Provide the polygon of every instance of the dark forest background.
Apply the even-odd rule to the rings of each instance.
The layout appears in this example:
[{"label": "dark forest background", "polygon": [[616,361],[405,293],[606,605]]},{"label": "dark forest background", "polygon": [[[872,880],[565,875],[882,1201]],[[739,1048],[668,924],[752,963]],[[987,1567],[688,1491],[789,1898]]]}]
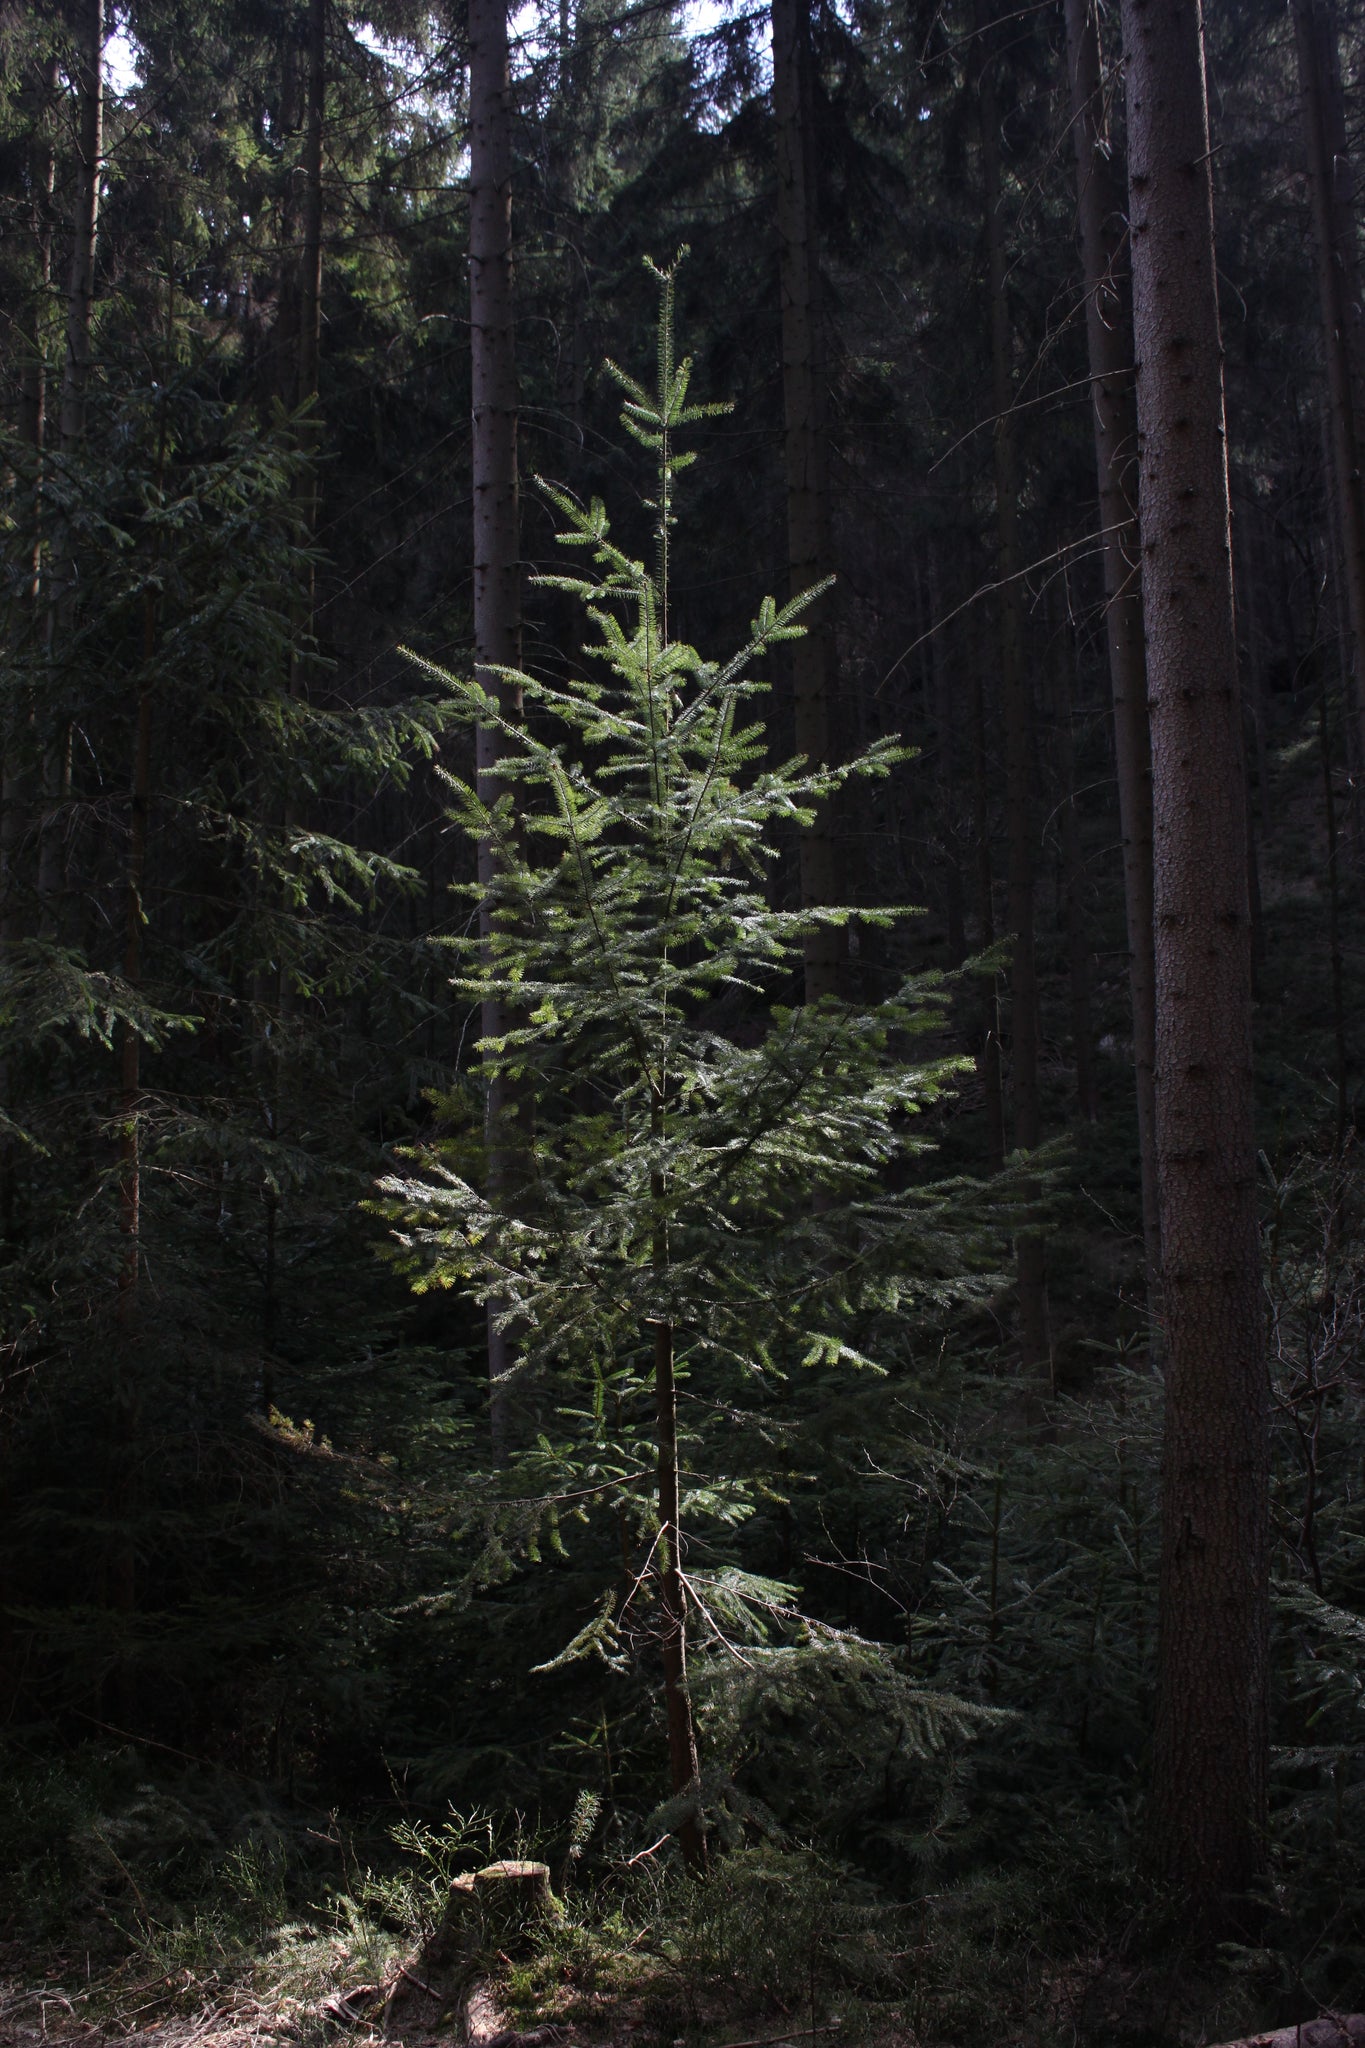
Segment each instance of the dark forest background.
[{"label": "dark forest background", "polygon": [[[473,742],[425,662],[468,675],[474,656],[467,22],[403,0],[128,0],[107,15],[97,202],[91,199],[91,6],[6,0],[0,13],[0,402],[4,439],[0,973],[0,1900],[24,1954],[142,1956],[193,1924],[277,1926],[344,1896],[373,1932],[417,1910],[395,1876],[522,1844],[594,1905],[553,1956],[563,1983],[612,1982],[605,1913],[652,1914],[693,1979],[796,2009],[807,1969],[928,2040],[968,2031],[1169,2039],[1172,1969],[1235,2028],[1360,2003],[1365,1597],[1365,1185],[1361,1178],[1365,701],[1350,615],[1353,563],[1322,314],[1294,14],[1264,0],[1211,9],[1206,33],[1250,850],[1263,1293],[1274,1441],[1271,1827],[1259,1917],[1215,1963],[1186,1959],[1178,1910],[1141,1873],[1154,1672],[1161,1338],[1144,1241],[1124,867],[1064,11],[872,0],[802,7],[801,137],[817,251],[812,352],[825,457],[829,745],[838,759],[899,733],[915,757],[835,800],[829,833],[840,900],[920,914],[851,927],[840,992],[876,1003],[908,974],[947,976],[929,1050],[967,1062],[928,1114],[961,1278],[922,1279],[878,1325],[874,1369],[837,1355],[789,1363],[762,1401],[682,1400],[687,1515],[712,1591],[691,1646],[706,1801],[727,1858],[706,1919],[658,1842],[672,1831],[651,1613],[597,1628],[605,1596],[646,1569],[635,1528],[585,1502],[603,1476],[590,1400],[544,1405],[510,1463],[492,1455],[484,1310],[459,1288],[413,1293],[369,1202],[405,1148],[440,1145],[476,1179],[483,1169],[478,1007],[450,984],[475,868],[438,771],[473,776]],[[678,487],[673,624],[708,655],[743,643],[762,596],[791,582],[778,165],[767,12],[564,0],[513,22],[512,188],[524,667],[552,679],[580,674],[581,620],[564,592],[538,587],[560,520],[530,478],[606,499],[623,545],[647,546],[652,480],[603,359],[649,378],[658,294],[644,265],[683,246],[677,326],[707,418]],[[1329,32],[1346,167],[1365,119],[1365,14],[1345,0]],[[771,661],[770,757],[798,745],[793,655]],[[1101,13],[1102,94],[1122,178],[1118,22]],[[1034,1157],[1038,1260],[1018,1254],[1019,1146]],[[1036,969],[1036,1032],[1019,1028],[1020,904]],[[774,905],[802,901],[796,831],[771,869]],[[1001,537],[1001,447],[1017,481],[1015,554]],[[666,2004],[667,2039],[709,2022]]]}]

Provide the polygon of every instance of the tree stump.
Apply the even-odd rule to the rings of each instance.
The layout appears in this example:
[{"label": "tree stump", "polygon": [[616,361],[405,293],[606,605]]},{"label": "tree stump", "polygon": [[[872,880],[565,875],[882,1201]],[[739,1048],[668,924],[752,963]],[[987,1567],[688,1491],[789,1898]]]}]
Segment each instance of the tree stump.
[{"label": "tree stump", "polygon": [[543,1862],[506,1860],[454,1881],[440,1926],[423,1951],[423,1961],[435,1968],[447,1967],[460,1957],[505,1951],[522,1944],[536,1928],[559,1916],[561,1909],[551,1890],[549,1866]]},{"label": "tree stump", "polygon": [[1365,2048],[1365,2014],[1329,2015],[1284,2028],[1244,2037],[1236,2041],[1220,2044],[1220,2048]]},{"label": "tree stump", "polygon": [[476,1982],[494,1956],[523,1949],[537,1929],[557,1919],[563,1911],[551,1888],[549,1866],[543,1862],[507,1860],[454,1880],[440,1924],[416,1956],[401,1966],[388,1995],[384,2013],[384,2031],[419,2015],[426,2026],[435,2026],[446,2012],[455,2009],[462,2016]]}]

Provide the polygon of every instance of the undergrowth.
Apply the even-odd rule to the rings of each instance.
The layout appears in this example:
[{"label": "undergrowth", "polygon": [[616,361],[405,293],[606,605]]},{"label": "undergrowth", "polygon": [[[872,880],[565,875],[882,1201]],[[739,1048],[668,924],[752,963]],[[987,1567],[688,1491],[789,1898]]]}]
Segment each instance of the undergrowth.
[{"label": "undergrowth", "polygon": [[[669,1845],[630,1860],[594,1853],[592,1801],[580,1802],[576,1827],[537,1830],[477,1813],[430,1822],[408,1817],[366,1836],[329,1817],[291,1820],[261,1807],[226,1845],[215,1830],[227,1809],[222,1785],[151,1779],[130,1753],[90,1753],[82,1776],[52,1771],[9,1781],[0,1797],[0,1858],[12,1927],[19,1893],[26,1897],[28,1941],[46,1931],[44,1974],[79,1991],[79,2013],[125,2028],[247,2003],[262,2022],[308,2043],[336,2033],[324,2002],[342,1992],[379,1994],[437,1925],[453,1878],[502,1854],[540,1854],[550,1861],[563,1912],[521,1953],[487,1958],[493,1997],[515,2025],[559,2024],[586,2041],[608,2037],[626,2021],[639,2041],[704,2043],[815,2028],[845,2041],[947,2043],[984,2037],[1027,2044],[1113,2042],[1148,2048],[1211,2028],[1222,2036],[1312,2001],[1311,1901],[1271,1900],[1264,1945],[1201,1959],[1185,1955],[1163,1901],[1134,1874],[1130,1840],[1112,1813],[1035,1823],[1021,1855],[972,1865],[901,1898],[817,1846],[764,1838],[734,1845],[703,1884],[688,1876]],[[1324,1942],[1338,1944],[1357,1904],[1343,1885]]]}]

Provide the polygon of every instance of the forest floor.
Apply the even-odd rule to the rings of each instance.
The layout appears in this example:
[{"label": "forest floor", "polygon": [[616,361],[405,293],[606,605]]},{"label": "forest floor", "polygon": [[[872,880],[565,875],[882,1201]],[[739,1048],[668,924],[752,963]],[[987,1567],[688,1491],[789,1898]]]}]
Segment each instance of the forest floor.
[{"label": "forest floor", "polygon": [[[1001,2006],[984,2028],[981,2013],[913,2012],[907,2004],[844,1998],[805,2005],[745,1998],[683,1980],[562,1987],[531,1998],[512,1965],[505,1976],[480,1981],[466,2000],[412,1996],[408,1968],[392,1968],[374,1984],[342,1969],[332,1984],[274,1981],[263,1956],[255,1970],[174,1971],[149,1974],[145,1959],[130,1958],[87,1977],[88,1957],[52,1952],[36,1970],[18,1944],[0,1943],[0,2048],[785,2048],[1071,2048],[1191,2048],[1248,2023],[1210,1978],[1117,1968],[1111,1958],[1049,1977],[1046,1994],[1031,2011]],[[1312,2008],[1308,2001],[1296,2028],[1241,2032],[1221,2048],[1365,2048],[1365,2016]]]},{"label": "forest floor", "polygon": [[721,2000],[667,2018],[655,2001],[612,1994],[575,1998],[572,2014],[552,2022],[517,2022],[497,1985],[482,1984],[472,1993],[461,2026],[452,2011],[438,2012],[432,2025],[419,2011],[385,2021],[385,1993],[369,1986],[305,2000],[221,1982],[196,1983],[170,1979],[116,1984],[105,1978],[81,1987],[79,1971],[49,1973],[36,1985],[14,1975],[21,1959],[1,1954],[0,2015],[0,2048],[197,2048],[299,2048],[335,2044],[335,2048],[433,2048],[459,2040],[467,2048],[633,2048],[794,2048],[816,2040],[833,2048],[854,2040],[860,2048],[908,2048],[918,2037],[896,2020],[869,2028],[865,2014],[848,2025],[835,2020],[812,2026],[808,2016],[726,2010]]}]

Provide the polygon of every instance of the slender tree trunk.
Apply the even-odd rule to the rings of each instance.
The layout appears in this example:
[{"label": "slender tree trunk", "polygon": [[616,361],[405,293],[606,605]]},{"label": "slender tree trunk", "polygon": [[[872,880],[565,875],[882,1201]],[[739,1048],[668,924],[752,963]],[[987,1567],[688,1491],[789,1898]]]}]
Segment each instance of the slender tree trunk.
[{"label": "slender tree trunk", "polygon": [[[1245,633],[1246,655],[1246,705],[1250,714],[1255,775],[1256,805],[1252,820],[1264,835],[1269,828],[1271,791],[1266,723],[1264,637],[1256,595],[1258,573],[1252,511],[1248,505],[1239,519],[1234,510],[1234,584],[1239,627]],[[1335,508],[1329,503],[1327,524],[1336,538]],[[1339,551],[1334,548],[1333,561],[1339,561]],[[1331,490],[1330,471],[1326,489]]]},{"label": "slender tree trunk", "polygon": [[1336,1153],[1339,1158],[1344,1144],[1349,1114],[1348,1079],[1349,1071],[1342,955],[1338,831],[1328,689],[1325,672],[1319,682],[1318,711],[1318,734],[1327,839],[1327,885],[1329,960],[1334,1046],[1334,1076],[1336,1096]]},{"label": "slender tree trunk", "polygon": [[[130,990],[140,989],[143,971],[144,889],[150,797],[152,700],[149,673],[156,646],[156,605],[150,591],[144,601],[143,672],[138,685],[130,795],[129,847],[125,883],[124,979]],[[121,1141],[120,1226],[124,1241],[124,1255],[119,1280],[119,1321],[129,1331],[137,1321],[141,1257],[141,1036],[130,1022],[122,1026],[120,1061],[122,1137]]]},{"label": "slender tree trunk", "polygon": [[[476,674],[507,716],[520,717],[520,691],[497,674],[499,668],[516,668],[520,658],[520,579],[517,436],[518,400],[513,326],[511,140],[507,19],[504,0],[471,0],[469,11],[471,135],[470,202],[470,316],[471,320],[474,537],[474,611]],[[490,1071],[487,1088],[486,1127],[488,1192],[494,1201],[506,1195],[513,1172],[515,1101],[505,1078]],[[491,1433],[495,1458],[504,1460],[511,1446],[513,1347],[506,1329],[497,1327],[503,1304],[489,1304],[488,1341]],[[501,791],[496,769],[502,750],[496,727],[482,725],[477,736],[478,789],[481,799],[491,807]],[[485,839],[478,849],[482,933],[486,943],[493,931],[492,894],[498,874],[494,844]],[[498,1039],[509,1026],[505,1005],[492,997],[483,1003],[481,1025],[484,1039]]]},{"label": "slender tree trunk", "polygon": [[[323,148],[327,101],[326,40],[328,0],[307,0],[303,50],[302,147],[283,214],[287,251],[297,221],[299,245],[292,261],[287,253],[282,272],[277,373],[284,403],[290,407],[314,405],[299,433],[298,449],[309,458],[293,489],[309,536],[317,528],[322,427],[316,409],[320,367],[324,215]],[[266,1131],[273,1143],[280,1143],[290,1122],[289,1022],[295,1003],[296,966],[287,936],[278,950],[278,966],[257,979],[256,1000],[272,1020],[270,1040],[261,1037],[257,1049]],[[283,1198],[278,1176],[268,1173],[262,1181],[263,1227],[260,1410],[268,1416],[275,1401],[275,1368],[279,1321],[279,1243]],[[287,691],[296,700],[307,696],[307,671],[301,656],[313,635],[316,609],[315,570],[310,561],[292,606]],[[297,792],[288,774],[274,817],[286,862],[297,822]],[[298,120],[297,47],[291,44],[286,59],[281,125],[292,127]],[[288,883],[281,886],[280,914],[286,926],[292,914]]]},{"label": "slender tree trunk", "polygon": [[[1011,1089],[1014,1147],[1028,1153],[1040,1140],[1039,1075],[1039,1020],[1034,927],[1034,857],[1031,791],[1035,770],[1031,692],[1024,664],[1018,515],[1019,475],[1013,404],[1012,340],[1008,307],[995,53],[988,45],[979,75],[979,106],[989,279],[994,425],[999,653],[1006,759],[1007,881],[1011,938]],[[1015,1239],[1021,1363],[1026,1371],[1038,1368],[1049,1359],[1044,1248],[1040,1233],[1026,1229]]]},{"label": "slender tree trunk", "polygon": [[[133,1525],[138,1493],[140,1394],[135,1351],[141,1335],[142,1223],[142,1039],[132,1022],[123,1022],[119,1045],[119,1114],[120,1124],[119,1223],[122,1246],[116,1309],[118,1340],[113,1348],[111,1534],[106,1566],[111,1606],[128,1618],[138,1609],[137,1554]],[[142,666],[137,685],[129,792],[129,835],[125,882],[123,979],[130,991],[140,991],[144,980],[145,887],[152,785],[152,669],[159,635],[156,572],[160,559],[160,537],[153,542],[152,573],[143,599]],[[155,492],[157,503],[164,501],[167,455],[166,393],[173,359],[174,265],[168,258],[166,280],[166,366],[161,378]],[[137,1712],[135,1665],[127,1656],[118,1658],[110,1679],[114,1707],[127,1727]]]},{"label": "slender tree trunk", "polygon": [[1066,0],[1067,41],[1099,502],[1128,947],[1146,1297],[1154,1339],[1160,1310],[1160,1234],[1155,1141],[1155,988],[1153,915],[1151,755],[1137,517],[1137,439],[1125,202],[1116,168],[1104,97],[1096,0]]},{"label": "slender tree trunk", "polygon": [[[976,848],[978,915],[982,952],[989,951],[996,943],[991,850],[989,788],[989,762],[987,752],[984,677],[984,649],[975,650],[972,684],[972,748],[974,833]],[[1000,1046],[998,976],[993,972],[983,981],[983,1009],[978,1066],[983,1088],[988,1162],[993,1171],[1002,1168],[1006,1151]]]},{"label": "slender tree trunk", "polygon": [[[1260,847],[1265,843],[1270,813],[1270,778],[1267,734],[1263,636],[1259,626],[1256,596],[1258,586],[1251,512],[1241,521],[1233,511],[1234,594],[1239,637],[1245,628],[1246,660],[1243,681],[1243,727],[1250,723],[1251,750],[1247,771],[1247,867],[1248,899],[1251,924],[1251,964],[1253,1000],[1257,995],[1264,962],[1264,936],[1260,880]],[[1328,529],[1334,525],[1334,516],[1329,503]],[[1349,663],[1349,649],[1343,642],[1343,658]],[[1255,763],[1253,793],[1252,759]]]},{"label": "slender tree trunk", "polygon": [[1076,691],[1076,656],[1074,630],[1069,618],[1063,621],[1064,651],[1059,665],[1056,708],[1057,764],[1062,786],[1058,815],[1064,924],[1066,933],[1077,1107],[1083,1120],[1092,1124],[1099,1118],[1094,1065],[1090,978],[1091,951],[1086,930],[1083,869],[1076,797],[1076,777],[1073,726]]},{"label": "slender tree trunk", "polygon": [[308,0],[304,136],[301,165],[302,196],[299,271],[298,399],[302,403],[316,398],[319,386],[322,292],[323,231],[323,140],[326,112],[326,28],[328,0]]},{"label": "slender tree trunk", "polygon": [[[789,587],[794,596],[826,578],[831,568],[825,369],[812,134],[812,59],[808,0],[772,0],[773,103],[777,140],[777,217],[781,298]],[[829,597],[825,594],[805,613],[806,635],[792,647],[795,750],[817,765],[833,759],[833,697],[835,656]],[[826,805],[799,840],[801,906],[833,905],[843,900],[834,819]],[[808,1003],[840,991],[846,948],[844,932],[824,927],[809,936],[805,949],[805,993]]]},{"label": "slender tree trunk", "polygon": [[[1339,656],[1342,726],[1344,737],[1343,762],[1347,777],[1348,801],[1347,829],[1352,841],[1358,843],[1362,764],[1361,759],[1362,737],[1351,645],[1344,598],[1345,578],[1339,510],[1340,494],[1336,481],[1330,422],[1326,418],[1322,423],[1325,531],[1328,572],[1326,581],[1332,630]],[[1255,677],[1257,702],[1264,696],[1264,676]],[[1263,731],[1257,728],[1258,761],[1264,745]],[[1257,816],[1264,834],[1263,806]],[[1244,586],[1239,582],[1239,608]]]},{"label": "slender tree trunk", "polygon": [[[30,162],[34,280],[25,321],[18,416],[19,438],[31,453],[30,500],[31,536],[24,542],[27,560],[13,640],[31,656],[37,643],[42,592],[42,476],[47,419],[46,317],[52,265],[52,202],[56,157],[53,114],[60,83],[59,61],[54,54],[45,61],[36,80],[36,106]],[[26,844],[33,804],[32,767],[34,708],[32,688],[23,688],[6,707],[3,767],[0,771],[0,957],[26,934],[29,888],[25,888]],[[7,1131],[0,1133],[0,1238],[11,1239],[14,1228],[15,1176],[14,1142]],[[8,1049],[0,1045],[0,1111],[13,1111],[14,1076]]]},{"label": "slender tree trunk", "polygon": [[[63,461],[71,462],[84,443],[90,373],[95,262],[103,155],[103,88],[104,0],[84,0],[78,27],[78,150],[70,275],[67,298],[66,345],[59,409],[60,444]],[[38,891],[48,932],[56,930],[64,884],[66,812],[70,794],[71,733],[59,701],[45,740],[44,811],[39,850]],[[70,535],[59,538],[55,551],[48,619],[54,650],[59,656],[71,621],[65,614],[73,591]]]},{"label": "slender tree trunk", "polygon": [[1140,518],[1153,760],[1157,1003],[1157,1128],[1168,1354],[1162,1472],[1162,1546],[1150,1857],[1207,1932],[1230,1923],[1264,1866],[1268,1726],[1268,1433],[1256,1205],[1245,777],[1232,589],[1229,499],[1202,20],[1198,0],[1123,0],[1140,464]]},{"label": "slender tree trunk", "polygon": [[961,840],[956,812],[960,780],[960,741],[954,683],[944,633],[937,625],[943,609],[937,552],[930,549],[928,587],[930,613],[929,624],[935,715],[939,736],[938,784],[941,840],[943,857],[946,935],[948,965],[955,970],[961,967],[967,955]]},{"label": "slender tree trunk", "polygon": [[[658,1444],[658,1579],[660,1599],[665,1708],[672,1794],[676,1798],[696,1794],[699,1783],[699,1758],[686,1667],[685,1593],[681,1573],[680,1536],[680,1482],[677,1437],[677,1408],[672,1324],[662,1319],[654,1325],[655,1388]],[[698,1872],[706,1870],[706,1840],[698,1819],[690,1814],[677,1829],[687,1866]]]},{"label": "slender tree trunk", "polygon": [[1315,242],[1330,409],[1334,477],[1342,547],[1345,590],[1357,699],[1365,705],[1362,670],[1365,659],[1365,480],[1361,471],[1361,422],[1358,409],[1362,365],[1359,359],[1361,311],[1352,166],[1348,155],[1335,0],[1292,0],[1298,59],[1300,95]]},{"label": "slender tree trunk", "polygon": [[[130,1623],[138,1604],[137,1548],[133,1525],[137,1502],[140,1405],[135,1350],[139,1335],[142,1256],[141,1116],[142,1110],[141,1040],[135,1027],[122,1024],[119,1053],[119,1116],[120,1120],[119,1223],[122,1246],[116,1308],[117,1340],[112,1349],[110,1440],[109,1532],[105,1558],[106,1597],[113,1611]],[[144,885],[150,795],[152,698],[148,671],[155,652],[157,604],[149,591],[144,601],[143,672],[138,685],[130,792],[129,846],[125,880],[124,980],[131,991],[140,989],[143,977]],[[109,1676],[110,1706],[125,1727],[134,1726],[137,1709],[136,1667],[128,1654],[118,1654]]]}]

